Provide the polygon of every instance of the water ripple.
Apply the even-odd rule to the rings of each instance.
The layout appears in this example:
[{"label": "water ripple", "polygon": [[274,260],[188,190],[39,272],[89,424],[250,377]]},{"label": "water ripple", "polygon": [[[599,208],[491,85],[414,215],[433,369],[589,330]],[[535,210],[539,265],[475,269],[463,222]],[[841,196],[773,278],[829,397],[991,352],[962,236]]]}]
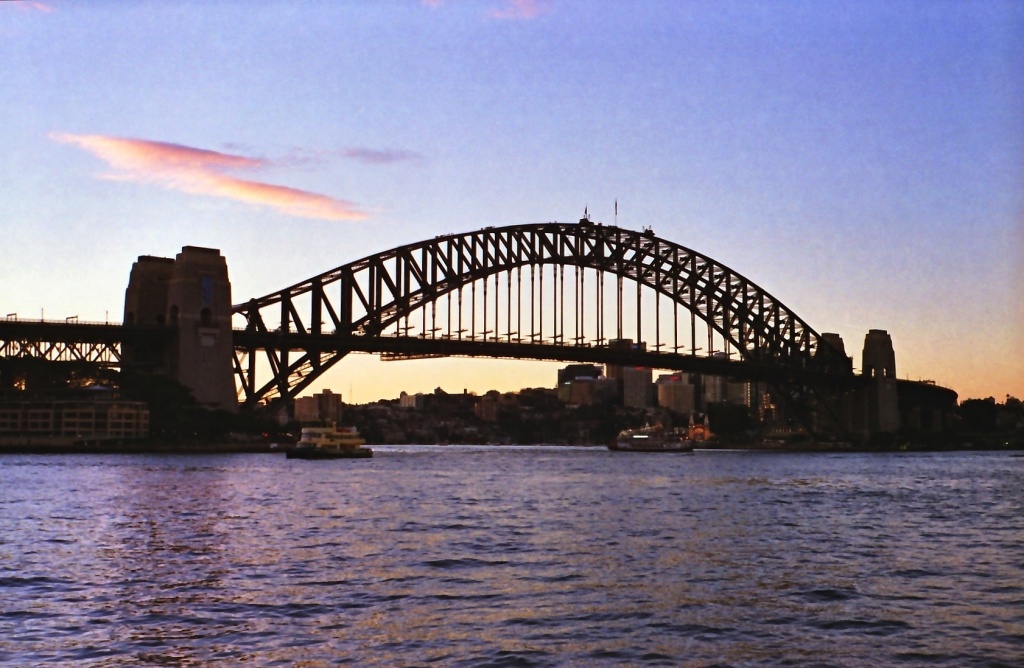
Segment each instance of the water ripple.
[{"label": "water ripple", "polygon": [[595,449],[395,448],[386,448],[362,466],[298,466],[278,455],[45,457],[11,456],[4,459],[0,527],[0,665],[60,663],[109,668],[144,665],[606,666],[1024,666],[1024,565],[1019,548],[1024,529],[1024,459],[991,454],[789,456],[720,454],[682,458],[614,457]]}]

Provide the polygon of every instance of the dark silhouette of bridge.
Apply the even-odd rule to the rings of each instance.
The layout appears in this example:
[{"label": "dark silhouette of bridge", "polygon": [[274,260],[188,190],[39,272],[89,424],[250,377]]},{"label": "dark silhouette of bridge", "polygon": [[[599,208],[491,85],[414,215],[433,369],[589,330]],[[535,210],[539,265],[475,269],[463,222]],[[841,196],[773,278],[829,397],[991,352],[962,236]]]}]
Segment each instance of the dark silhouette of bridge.
[{"label": "dark silhouette of bridge", "polygon": [[[456,355],[607,363],[696,372],[767,381],[787,388],[787,396],[805,395],[807,388],[844,382],[852,376],[851,361],[781,302],[747,278],[711,258],[653,234],[597,224],[585,219],[576,224],[554,223],[510,226],[435,237],[360,259],[271,294],[233,307],[247,325],[235,335],[235,373],[245,406],[296,395],[349,352],[378,352],[389,359]],[[266,382],[259,382],[260,362],[270,371]]]},{"label": "dark silhouette of bridge", "polygon": [[[209,277],[196,277],[203,302],[179,307],[174,297],[152,298],[150,287],[128,289],[142,296],[128,297],[124,325],[0,320],[0,359],[30,357],[121,366],[149,365],[186,381],[187,367],[210,363],[197,354],[177,352],[167,363],[168,341],[183,340],[187,322],[207,339],[227,328],[233,357],[222,366],[233,371],[238,406],[249,411],[290,401],[349,352],[376,353],[389,360],[446,356],[509,358],[602,363],[696,372],[767,382],[806,424],[822,413],[823,398],[849,386],[854,373],[837,335],[820,335],[788,307],[752,281],[716,260],[645,230],[640,232],[583,220],[576,223],[523,224],[439,236],[364,257],[268,295],[217,309]],[[159,281],[180,283],[164,265],[156,265]],[[226,266],[215,250],[185,248],[217,255],[227,292]],[[135,310],[151,310],[156,316],[143,319]]]}]

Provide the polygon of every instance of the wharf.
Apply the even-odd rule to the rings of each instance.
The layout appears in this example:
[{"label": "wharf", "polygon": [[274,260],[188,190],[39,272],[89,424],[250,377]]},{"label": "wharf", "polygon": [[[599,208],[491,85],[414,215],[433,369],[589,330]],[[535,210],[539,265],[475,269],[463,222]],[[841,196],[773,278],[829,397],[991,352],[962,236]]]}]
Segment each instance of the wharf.
[{"label": "wharf", "polygon": [[272,453],[283,454],[290,445],[261,442],[242,442],[220,443],[146,441],[121,441],[76,442],[71,439],[34,439],[20,442],[0,441],[0,455],[79,454],[220,454],[243,453]]}]

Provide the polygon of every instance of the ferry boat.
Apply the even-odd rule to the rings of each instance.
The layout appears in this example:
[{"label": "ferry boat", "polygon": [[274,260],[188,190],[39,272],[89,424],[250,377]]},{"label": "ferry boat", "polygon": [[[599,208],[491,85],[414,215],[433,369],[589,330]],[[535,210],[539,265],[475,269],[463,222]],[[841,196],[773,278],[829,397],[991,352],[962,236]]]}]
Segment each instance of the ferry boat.
[{"label": "ferry boat", "polygon": [[615,443],[609,445],[608,449],[614,451],[694,453],[695,442],[688,438],[687,430],[675,429],[665,429],[661,425],[621,431]]},{"label": "ferry boat", "polygon": [[295,446],[286,452],[286,459],[330,459],[353,458],[369,458],[373,455],[371,448],[361,447],[366,443],[355,427],[337,426],[332,423],[327,425],[309,426],[303,427],[300,439]]}]

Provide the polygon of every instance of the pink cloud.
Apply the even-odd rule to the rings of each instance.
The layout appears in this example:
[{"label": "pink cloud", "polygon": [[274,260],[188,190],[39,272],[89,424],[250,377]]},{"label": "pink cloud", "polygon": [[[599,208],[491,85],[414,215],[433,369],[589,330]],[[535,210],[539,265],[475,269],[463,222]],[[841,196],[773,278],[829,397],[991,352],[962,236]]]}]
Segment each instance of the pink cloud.
[{"label": "pink cloud", "polygon": [[[498,0],[500,6],[489,12],[492,18],[504,20],[530,20],[548,11],[551,0]],[[449,0],[421,0],[422,4],[435,9],[449,3]]]},{"label": "pink cloud", "polygon": [[496,19],[515,20],[528,20],[533,19],[548,10],[547,3],[542,0],[505,0],[503,7],[492,11],[491,16]]},{"label": "pink cloud", "polygon": [[366,219],[367,215],[356,208],[352,203],[327,196],[284,186],[244,180],[220,175],[212,174],[208,179],[200,183],[197,192],[201,194],[212,194],[273,208],[298,217],[333,220],[359,220]]},{"label": "pink cloud", "polygon": [[11,3],[4,2],[1,4],[12,6],[22,10],[26,10],[39,11],[47,13],[52,13],[56,10],[51,6],[43,2],[35,1],[19,1]]},{"label": "pink cloud", "polygon": [[108,179],[151,182],[192,194],[217,196],[269,208],[298,217],[333,220],[360,220],[368,217],[351,202],[289,187],[238,178],[225,173],[229,171],[257,169],[273,165],[267,160],[156,141],[102,136],[53,133],[50,138],[62,143],[76,145],[96,155],[117,171],[103,176]]},{"label": "pink cloud", "polygon": [[77,145],[93,153],[115,167],[124,170],[150,172],[231,169],[260,167],[266,165],[266,161],[258,159],[189,147],[177,144],[145,140],[111,137],[96,135],[77,135],[54,133],[50,137],[59,142]]}]

